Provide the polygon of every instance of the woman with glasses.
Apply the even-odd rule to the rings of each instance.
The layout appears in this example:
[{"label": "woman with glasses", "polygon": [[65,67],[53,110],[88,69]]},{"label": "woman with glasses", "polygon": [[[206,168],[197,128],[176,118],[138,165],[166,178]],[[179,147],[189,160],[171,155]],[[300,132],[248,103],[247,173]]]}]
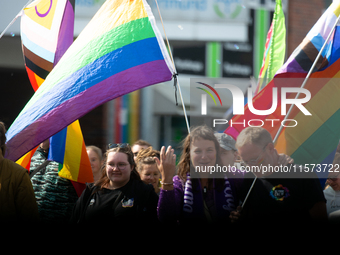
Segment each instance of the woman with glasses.
[{"label": "woman with glasses", "polygon": [[199,126],[191,130],[190,134],[183,140],[183,151],[178,166],[177,176],[174,176],[176,171],[176,156],[170,145],[166,151],[164,146],[161,150],[160,160],[156,159],[162,178],[161,185],[162,183],[158,206],[158,215],[160,222],[194,226],[198,223],[199,226],[206,225],[210,225],[219,226],[230,223],[229,218],[230,211],[235,210],[238,203],[238,189],[242,180],[235,178],[238,173],[231,171],[221,171],[217,173],[218,169],[222,170],[223,164],[220,157],[220,146],[216,138],[212,129],[206,126]]},{"label": "woman with glasses", "polygon": [[156,214],[158,198],[152,186],[142,182],[136,168],[131,149],[128,144],[110,144],[105,156],[101,178],[96,182],[87,186],[87,187],[77,202],[72,215],[71,222],[76,223],[82,223],[86,224],[91,223],[98,227],[101,224],[119,226],[125,227],[126,225],[130,226],[157,223],[157,214]]}]

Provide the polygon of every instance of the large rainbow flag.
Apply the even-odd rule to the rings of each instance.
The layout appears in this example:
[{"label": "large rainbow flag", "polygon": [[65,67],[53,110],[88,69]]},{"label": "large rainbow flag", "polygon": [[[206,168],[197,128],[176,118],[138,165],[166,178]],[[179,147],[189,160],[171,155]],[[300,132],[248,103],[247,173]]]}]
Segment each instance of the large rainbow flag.
[{"label": "large rainbow flag", "polygon": [[[311,94],[311,99],[303,105],[313,116],[304,115],[295,105],[288,118],[296,121],[287,121],[284,124],[291,127],[284,127],[277,140],[276,147],[279,153],[285,153],[289,155],[299,164],[314,164],[331,163],[340,138],[340,78],[340,34],[339,27],[337,26],[323,52],[314,71],[305,86],[305,89],[309,90]],[[287,61],[280,69],[273,80],[253,98],[253,104],[256,110],[268,110],[272,105],[272,91],[275,86],[278,90],[278,107],[272,114],[263,116],[256,115],[250,112],[247,105],[245,108],[245,114],[235,116],[231,121],[239,123],[244,121],[247,127],[248,120],[257,119],[257,123],[253,122],[250,125],[261,125],[260,119],[264,123],[263,127],[271,133],[274,138],[285,116],[281,115],[281,87],[300,87],[302,83],[337,19],[340,13],[340,5],[333,3],[325,12],[313,27],[302,42],[292,54]],[[244,124],[236,124],[224,131],[236,138],[239,133],[244,128]],[[296,93],[289,93],[286,98],[295,98]],[[299,98],[306,97],[302,93]]]},{"label": "large rainbow flag", "polygon": [[165,81],[171,80],[174,73],[168,53],[163,40],[156,26],[155,19],[146,0],[107,0],[75,41],[69,48],[47,77],[42,87],[38,89],[10,127],[7,133],[7,141],[8,152],[6,156],[10,159],[16,160],[43,141],[55,134],[94,108],[110,100],[144,87]]}]

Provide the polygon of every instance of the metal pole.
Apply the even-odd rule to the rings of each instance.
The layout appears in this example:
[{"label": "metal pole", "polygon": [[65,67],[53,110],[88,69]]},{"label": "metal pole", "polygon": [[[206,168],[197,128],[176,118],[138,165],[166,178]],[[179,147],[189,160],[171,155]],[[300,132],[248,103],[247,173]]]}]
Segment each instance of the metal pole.
[{"label": "metal pole", "polygon": [[[304,80],[301,86],[301,88],[304,88],[317,63],[322,53],[332,34],[340,18],[340,15],[339,15],[328,36],[325,41],[316,58],[313,64]],[[273,142],[275,143],[277,140],[283,128],[283,127],[281,124],[280,127],[274,138]],[[287,119],[291,112],[294,106],[292,103],[283,121]],[[299,98],[300,92],[296,95],[295,99]]]},{"label": "metal pole", "polygon": [[5,33],[13,24],[19,16],[21,16],[23,9],[24,9],[34,0],[29,0],[20,11],[15,17],[8,25],[0,35],[0,39],[2,38]]}]

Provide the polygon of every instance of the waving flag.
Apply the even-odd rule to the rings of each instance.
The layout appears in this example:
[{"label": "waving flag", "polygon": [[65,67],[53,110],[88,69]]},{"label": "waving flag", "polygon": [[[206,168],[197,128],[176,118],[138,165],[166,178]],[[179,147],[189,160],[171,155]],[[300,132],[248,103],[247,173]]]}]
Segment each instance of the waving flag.
[{"label": "waving flag", "polygon": [[[310,82],[304,87],[312,93],[311,99],[304,107],[311,112],[313,117],[302,116],[300,112],[295,108],[292,112],[289,118],[294,119],[299,123],[304,124],[299,128],[285,128],[278,138],[276,147],[281,151],[295,158],[297,163],[331,163],[333,159],[340,137],[340,102],[339,104],[340,90],[339,84],[340,72],[339,68],[340,62],[340,33],[339,26],[337,25],[318,62],[310,79]],[[326,11],[308,34],[303,41],[292,54],[285,65],[278,72],[279,75],[291,74],[292,76],[298,72],[306,74],[312,66],[313,62],[325,41],[337,19],[340,14],[340,3],[334,2]]]},{"label": "waving flag", "polygon": [[263,60],[258,79],[258,85],[255,94],[257,94],[266,84],[272,80],[275,74],[284,63],[286,43],[286,34],[285,19],[282,7],[282,0],[276,0],[276,6],[271,25],[267,35]]},{"label": "waving flag", "polygon": [[26,153],[26,154],[16,161],[16,163],[20,165],[29,171],[30,171],[31,159],[38,148],[40,146],[38,146],[36,147],[30,151]]},{"label": "waving flag", "polygon": [[66,128],[59,132],[55,135],[50,138],[50,146],[49,157],[50,159],[60,163],[59,166],[59,176],[70,180],[75,181],[82,183],[89,183],[93,182],[93,175],[85,144],[83,138],[79,123],[79,121],[77,120]]},{"label": "waving flag", "polygon": [[107,0],[76,40],[70,47],[47,77],[43,85],[33,96],[8,130],[7,135],[8,157],[14,161],[43,141],[61,130],[71,123],[96,107],[108,101],[138,89],[161,82],[171,80],[174,72],[170,63],[170,59],[163,40],[156,26],[154,17],[146,0]]},{"label": "waving flag", "polygon": [[21,17],[21,33],[22,45],[26,69],[32,86],[35,92],[42,83],[43,83],[46,77],[58,61],[67,48],[72,44],[73,40],[74,12],[74,0],[37,0],[25,8],[22,16]]},{"label": "waving flag", "polygon": [[[26,69],[32,86],[35,91],[42,85],[46,77],[72,43],[73,41],[74,17],[74,0],[40,0],[34,2],[26,8],[25,8],[21,18],[21,35]],[[59,176],[78,182],[84,183],[93,181],[93,176],[91,166],[85,149],[85,145],[78,120],[58,133],[55,138],[51,137],[49,159],[60,163]],[[27,153],[16,162],[29,170],[30,166],[31,158],[38,147]],[[67,132],[70,130],[77,130],[77,132]]]},{"label": "waving flag", "polygon": [[[285,127],[278,138],[276,146],[279,153],[285,153],[289,155],[299,164],[315,164],[330,163],[334,154],[340,138],[340,88],[339,84],[340,72],[339,68],[340,64],[340,33],[338,25],[334,31],[330,40],[326,45],[324,51],[304,88],[310,91],[311,99],[303,105],[313,116],[304,115],[295,105],[288,118],[296,121],[286,121],[285,126],[293,126],[298,123],[295,127]],[[238,123],[252,119],[257,119],[263,121],[265,127],[274,138],[285,116],[281,115],[281,87],[300,87],[302,83],[337,19],[340,13],[340,5],[333,3],[325,12],[309,32],[306,37],[276,74],[275,78],[261,91],[254,97],[253,102],[254,108],[266,110],[270,108],[272,104],[272,88],[278,88],[278,107],[272,114],[260,116],[250,112],[248,106],[246,106],[244,115],[237,115],[231,120]],[[241,130],[244,129],[244,125],[238,124],[228,128],[225,132],[236,137]],[[296,93],[289,93],[286,98],[295,98]]]}]

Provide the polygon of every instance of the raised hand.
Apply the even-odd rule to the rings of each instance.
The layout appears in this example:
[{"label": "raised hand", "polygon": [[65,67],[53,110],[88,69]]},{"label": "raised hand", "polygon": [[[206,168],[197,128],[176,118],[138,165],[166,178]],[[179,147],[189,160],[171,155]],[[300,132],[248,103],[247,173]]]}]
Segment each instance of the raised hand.
[{"label": "raised hand", "polygon": [[172,185],[172,179],[176,172],[176,154],[174,154],[174,148],[173,150],[171,146],[168,146],[167,150],[165,152],[165,148],[163,145],[160,152],[160,160],[156,157],[154,158],[157,164],[157,165],[162,177],[162,185],[164,186],[168,186]]}]

